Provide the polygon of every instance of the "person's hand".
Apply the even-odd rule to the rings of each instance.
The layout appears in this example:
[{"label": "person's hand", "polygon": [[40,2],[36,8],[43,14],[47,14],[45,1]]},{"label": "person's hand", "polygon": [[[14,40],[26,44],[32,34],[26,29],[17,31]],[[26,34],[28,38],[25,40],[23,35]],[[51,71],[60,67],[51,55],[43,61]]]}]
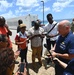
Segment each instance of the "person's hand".
[{"label": "person's hand", "polygon": [[59,59],[55,57],[54,56],[53,60],[57,60],[58,62]]},{"label": "person's hand", "polygon": [[59,60],[60,61],[56,56],[55,58],[54,56],[53,61],[55,64],[59,64]]},{"label": "person's hand", "polygon": [[[53,55],[55,54],[51,55],[54,51],[52,50],[49,51],[51,52],[46,55],[50,58],[55,57]],[[51,53],[51,54],[50,55],[50,53]]]},{"label": "person's hand", "polygon": [[55,35],[46,35],[46,37],[51,38],[55,37],[53,36]]},{"label": "person's hand", "polygon": [[50,54],[48,52],[47,56],[50,57]]},{"label": "person's hand", "polygon": [[53,51],[51,54],[52,54],[52,57],[56,57],[57,55],[57,53]]},{"label": "person's hand", "polygon": [[29,41],[29,38],[27,38],[27,39],[22,42],[24,43]]},{"label": "person's hand", "polygon": [[14,55],[15,59],[17,59],[20,53],[20,51],[18,49],[15,53],[14,51]]},{"label": "person's hand", "polygon": [[54,49],[51,49],[50,51],[51,53],[54,52]]}]

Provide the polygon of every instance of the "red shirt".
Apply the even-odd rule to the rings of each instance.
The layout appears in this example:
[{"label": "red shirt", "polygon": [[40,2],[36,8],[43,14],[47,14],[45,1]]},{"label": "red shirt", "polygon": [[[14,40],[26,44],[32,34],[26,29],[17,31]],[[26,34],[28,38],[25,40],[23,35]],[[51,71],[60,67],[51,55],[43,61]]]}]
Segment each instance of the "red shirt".
[{"label": "red shirt", "polygon": [[8,31],[6,28],[7,27],[0,27],[0,34],[4,34],[7,35]]},{"label": "red shirt", "polygon": [[[6,27],[4,26],[2,27],[0,27],[0,34],[3,34],[7,36],[8,31]],[[9,37],[8,36],[9,48],[12,48],[12,44]]]},{"label": "red shirt", "polygon": [[[27,37],[25,33],[24,32],[24,36],[20,31],[19,34],[18,32],[15,38],[15,41],[19,42],[23,42],[25,43],[21,44],[20,43],[19,48],[24,49],[27,47]],[[21,33],[21,37],[20,35]],[[25,41],[26,42],[24,42],[24,41]]]}]

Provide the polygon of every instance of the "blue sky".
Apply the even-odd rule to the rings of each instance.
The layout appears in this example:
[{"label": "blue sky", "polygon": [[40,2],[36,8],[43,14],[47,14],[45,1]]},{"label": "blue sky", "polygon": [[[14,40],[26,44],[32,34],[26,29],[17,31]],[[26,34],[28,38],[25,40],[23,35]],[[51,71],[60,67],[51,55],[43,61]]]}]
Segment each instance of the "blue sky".
[{"label": "blue sky", "polygon": [[[4,16],[6,19],[11,18],[13,18],[19,16],[23,16],[29,14],[37,14],[39,19],[41,19],[42,21],[43,15],[43,2],[42,4],[41,0],[0,0],[0,15]],[[44,2],[44,20],[46,20],[46,16],[48,13],[52,13],[53,14],[53,18],[56,19],[65,19],[74,18],[74,0],[43,0]]]}]

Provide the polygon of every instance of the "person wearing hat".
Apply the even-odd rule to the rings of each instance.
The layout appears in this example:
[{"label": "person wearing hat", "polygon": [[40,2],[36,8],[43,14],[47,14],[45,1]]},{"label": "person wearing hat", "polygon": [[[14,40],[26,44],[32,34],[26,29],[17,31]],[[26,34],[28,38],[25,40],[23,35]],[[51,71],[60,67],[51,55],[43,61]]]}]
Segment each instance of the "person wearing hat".
[{"label": "person wearing hat", "polygon": [[63,62],[57,58],[56,57],[52,60],[56,61],[55,60],[64,68],[65,68],[65,69],[62,75],[74,75],[74,58],[72,59],[71,60],[68,64],[67,64]]},{"label": "person wearing hat", "polygon": [[34,21],[34,26],[33,27],[29,29],[28,34],[28,36],[31,41],[32,55],[32,60],[33,68],[37,68],[36,67],[35,59],[36,55],[39,61],[39,64],[42,65],[41,57],[42,45],[43,37],[45,36],[42,35],[44,31],[44,29],[40,27],[40,23],[39,25],[38,21]]},{"label": "person wearing hat", "polygon": [[20,52],[21,61],[22,63],[25,59],[26,64],[27,62],[27,48],[28,50],[27,42],[27,38],[26,29],[26,25],[24,24],[20,24],[20,32],[17,33],[15,38],[15,42],[17,46],[18,44]]}]

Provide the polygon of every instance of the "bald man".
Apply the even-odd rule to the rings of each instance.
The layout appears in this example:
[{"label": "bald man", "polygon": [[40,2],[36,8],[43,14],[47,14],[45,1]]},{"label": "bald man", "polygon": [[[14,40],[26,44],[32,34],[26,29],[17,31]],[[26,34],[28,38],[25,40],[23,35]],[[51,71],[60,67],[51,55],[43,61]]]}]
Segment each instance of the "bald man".
[{"label": "bald man", "polygon": [[[58,59],[59,59],[65,63],[68,64],[69,61],[73,58],[74,58],[74,35],[71,31],[70,25],[71,26],[69,21],[68,20],[64,20],[60,22],[58,26],[58,31],[60,35],[59,35],[58,39],[54,48],[54,52],[53,50],[52,55],[54,57],[58,57]],[[62,75],[64,70],[60,65],[60,64],[55,63],[55,75]]]}]

